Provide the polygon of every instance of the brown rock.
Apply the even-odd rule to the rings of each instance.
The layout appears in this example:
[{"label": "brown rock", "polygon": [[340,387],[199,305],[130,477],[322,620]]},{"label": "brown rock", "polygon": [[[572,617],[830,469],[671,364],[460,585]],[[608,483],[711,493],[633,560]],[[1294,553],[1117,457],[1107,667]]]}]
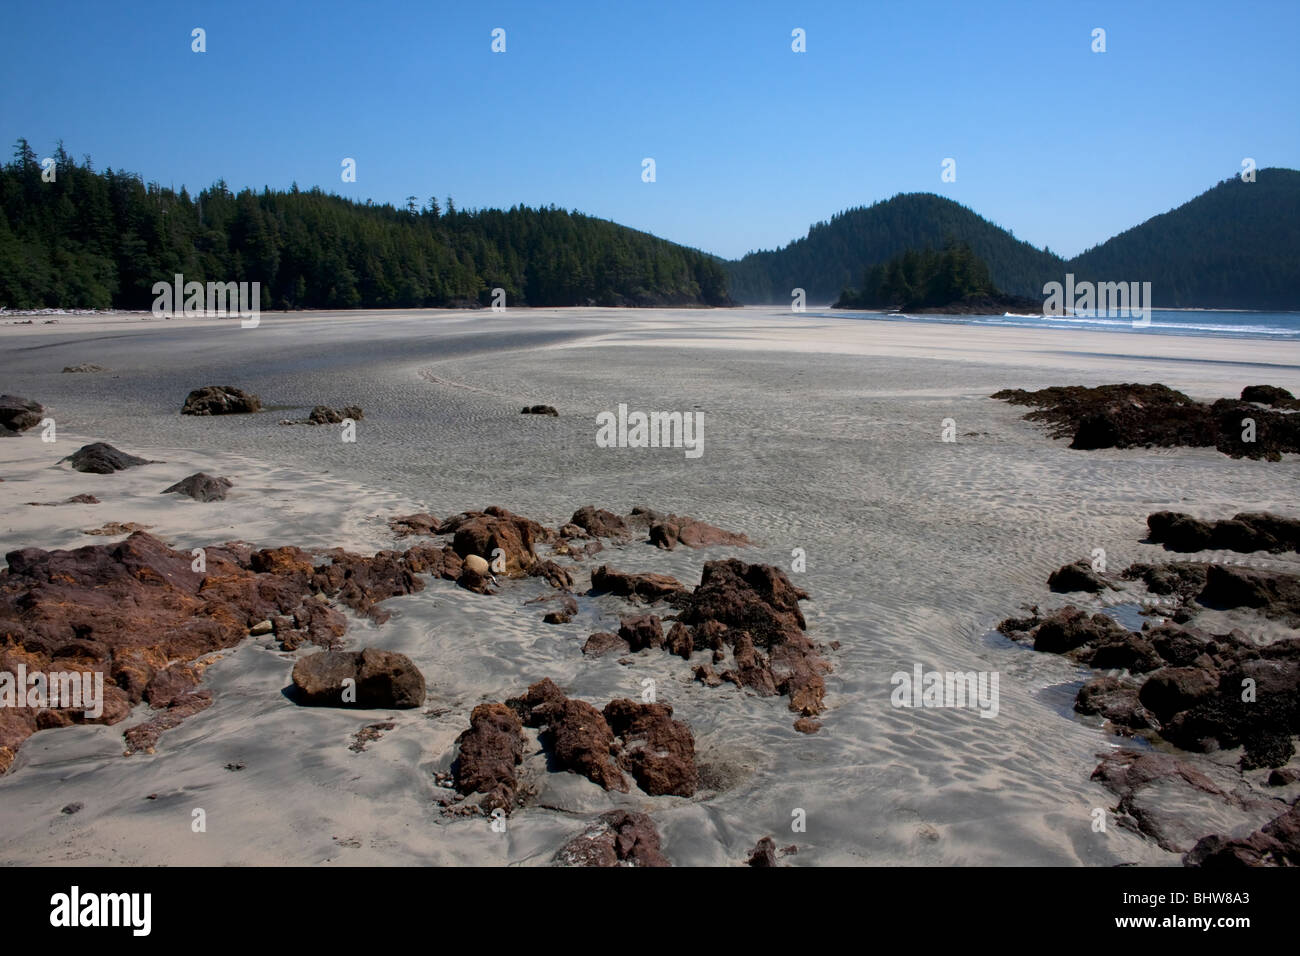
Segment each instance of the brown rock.
[{"label": "brown rock", "polygon": [[555,859],[556,865],[602,867],[629,866],[665,867],[671,865],[661,852],[659,836],[651,819],[643,813],[620,810],[613,810],[605,813],[558,851]]},{"label": "brown rock", "polygon": [[688,597],[689,592],[680,582],[670,576],[656,573],[626,573],[613,570],[604,564],[592,571],[592,593],[608,592],[623,597],[633,597],[649,602],[664,600],[677,605]]},{"label": "brown rock", "polygon": [[258,397],[231,386],[207,386],[191,391],[185,401],[180,414],[202,416],[259,412],[262,407]]},{"label": "brown rock", "polygon": [[698,775],[695,763],[693,734],[685,723],[673,720],[671,706],[659,703],[645,704],[626,699],[615,699],[605,706],[603,715],[613,733],[624,740],[619,757],[619,764],[631,773],[645,792],[654,795],[692,796],[696,790]]},{"label": "brown rock", "polygon": [[[358,652],[326,651],[300,658],[294,665],[292,679],[300,703],[305,705],[368,708],[412,708],[424,704],[426,690],[424,677],[407,656],[394,652],[368,648]],[[350,697],[355,691],[355,700],[345,700],[345,690]],[[349,679],[354,682],[347,687],[344,682]]]},{"label": "brown rock", "polygon": [[625,617],[620,620],[619,637],[626,641],[629,647],[633,652],[648,648],[660,648],[666,645],[660,618],[652,613],[634,616]]},{"label": "brown rock", "polygon": [[459,754],[453,769],[456,788],[463,795],[478,793],[484,794],[480,804],[488,813],[499,808],[509,814],[514,806],[519,787],[517,768],[523,759],[524,741],[520,719],[511,708],[500,702],[476,705],[471,715],[471,727],[458,737]]},{"label": "brown rock", "polygon": [[627,653],[630,649],[626,641],[614,634],[607,632],[597,632],[590,635],[582,649],[584,655],[591,656],[599,656],[610,652]]}]

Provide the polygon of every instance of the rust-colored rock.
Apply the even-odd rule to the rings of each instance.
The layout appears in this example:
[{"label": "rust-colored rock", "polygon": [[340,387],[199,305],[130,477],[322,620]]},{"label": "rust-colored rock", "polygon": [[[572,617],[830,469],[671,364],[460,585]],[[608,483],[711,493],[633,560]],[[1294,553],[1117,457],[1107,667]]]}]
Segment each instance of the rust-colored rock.
[{"label": "rust-colored rock", "polygon": [[622,738],[622,746],[618,758],[619,764],[633,775],[641,789],[652,795],[693,796],[697,787],[698,773],[695,763],[693,734],[685,723],[673,720],[671,705],[659,703],[640,703],[627,699],[615,699],[605,706],[603,716],[615,736]]},{"label": "rust-colored rock", "polygon": [[585,828],[583,832],[566,843],[556,854],[555,864],[565,866],[603,867],[626,866],[666,867],[671,865],[661,852],[660,837],[651,819],[644,813],[613,809],[603,814]]},{"label": "rust-colored rock", "polygon": [[474,554],[494,563],[495,552],[500,548],[504,561],[504,574],[513,577],[524,576],[538,560],[533,548],[537,543],[552,540],[554,532],[531,520],[514,514],[502,508],[494,506],[480,512],[465,512],[448,519],[439,526],[438,534],[453,534],[452,548],[463,557]]},{"label": "rust-colored rock", "polygon": [[471,715],[471,727],[460,735],[457,741],[459,752],[454,768],[455,787],[462,795],[483,794],[479,804],[487,813],[499,808],[509,814],[514,807],[519,787],[517,767],[523,760],[524,740],[521,721],[514,710],[501,702],[476,705]]},{"label": "rust-colored rock", "polygon": [[325,651],[301,658],[294,664],[292,680],[299,702],[305,705],[368,708],[413,708],[423,704],[427,695],[424,676],[407,656],[395,652],[369,648],[359,651]]},{"label": "rust-colored rock", "polygon": [[680,603],[690,595],[688,589],[672,576],[655,573],[627,573],[616,571],[605,564],[592,571],[592,593],[611,593],[618,596],[635,598],[648,602],[664,600],[670,603]]},{"label": "rust-colored rock", "polygon": [[589,636],[582,649],[583,654],[589,656],[600,656],[607,653],[614,652],[621,654],[631,651],[627,642],[617,635],[607,632],[596,632]]},{"label": "rust-colored rock", "polygon": [[628,537],[630,532],[627,524],[621,517],[606,510],[587,505],[575,511],[569,523],[577,526],[593,537],[620,539]]},{"label": "rust-colored rock", "polygon": [[699,548],[717,545],[736,546],[748,546],[753,543],[743,534],[738,534],[690,517],[672,514],[665,516],[658,516],[658,520],[650,524],[649,535],[651,543],[664,550],[673,550],[678,543],[691,548]]},{"label": "rust-colored rock", "polygon": [[633,652],[648,648],[662,648],[665,643],[661,620],[658,616],[651,614],[640,615],[625,617],[620,620],[619,637],[626,641],[629,647]]}]

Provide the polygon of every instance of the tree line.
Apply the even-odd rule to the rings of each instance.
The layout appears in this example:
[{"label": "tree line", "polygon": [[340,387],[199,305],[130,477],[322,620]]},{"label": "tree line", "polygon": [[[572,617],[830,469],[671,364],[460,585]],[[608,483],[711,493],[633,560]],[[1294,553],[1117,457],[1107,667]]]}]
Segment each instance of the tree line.
[{"label": "tree line", "polygon": [[13,161],[0,168],[0,305],[13,309],[52,307],[149,309],[153,301],[152,285],[182,273],[187,281],[260,282],[263,309],[460,307],[491,304],[493,288],[504,289],[507,303],[535,306],[728,305],[726,274],[720,259],[617,224],[553,207],[459,211],[450,197],[418,204],[411,196],[404,208],[346,199],[315,188],[232,192],[222,180],[195,195],[145,182],[138,173],[95,169],[89,157],[78,163],[59,144],[50,176],[26,140],[18,140]]}]

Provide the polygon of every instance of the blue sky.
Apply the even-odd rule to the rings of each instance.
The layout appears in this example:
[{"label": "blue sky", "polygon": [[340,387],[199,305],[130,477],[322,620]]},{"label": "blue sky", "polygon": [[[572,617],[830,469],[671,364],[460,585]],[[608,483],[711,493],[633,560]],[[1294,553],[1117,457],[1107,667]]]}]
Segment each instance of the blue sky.
[{"label": "blue sky", "polygon": [[[1244,156],[1266,166],[1300,167],[1300,2],[957,2],[675,2],[342,2],[96,3],[12,3],[0,41],[0,135],[6,148],[23,135],[43,157],[61,137],[71,153],[169,185],[201,188],[222,177],[233,187],[317,186],[355,198],[402,204],[406,196],[453,195],[459,207],[555,204],[610,219],[728,257],[784,244],[839,210],[910,191],[932,191],[955,199],[1033,243],[1069,256],[1191,198],[1239,170]],[[357,183],[340,181],[342,158],[357,159]],[[207,53],[191,52],[192,28],[206,29]],[[791,52],[791,30],[806,30],[807,53]],[[491,52],[491,30],[506,29],[506,53]],[[1092,53],[1092,30],[1106,29],[1106,53]],[[656,183],[640,179],[645,156],[656,159]],[[956,182],[941,182],[941,162],[956,159]]]}]

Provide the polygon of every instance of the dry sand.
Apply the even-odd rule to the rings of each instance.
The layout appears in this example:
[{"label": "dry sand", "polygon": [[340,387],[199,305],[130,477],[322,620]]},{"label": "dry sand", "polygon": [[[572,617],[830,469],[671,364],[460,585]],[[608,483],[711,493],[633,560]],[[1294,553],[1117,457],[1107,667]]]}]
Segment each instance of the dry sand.
[{"label": "dry sand", "polygon": [[[41,443],[38,428],[0,443],[0,547],[67,547],[104,540],[82,533],[107,521],[136,521],[178,548],[229,540],[359,549],[393,547],[387,517],[416,509],[447,515],[496,503],[554,526],[584,503],[623,512],[637,504],[689,514],[751,536],[756,548],[661,552],[642,542],[606,550],[593,564],[666,572],[693,586],[705,561],[731,555],[790,568],[792,549],[807,550],[805,614],[814,640],[838,643],[822,732],[797,734],[784,701],[694,684],[686,661],[648,650],[627,666],[579,652],[588,633],[615,626],[622,601],[584,598],[573,624],[549,627],[529,600],[550,590],[534,578],[485,598],[436,580],[421,594],[387,601],[388,624],[351,623],[348,642],[405,652],[424,670],[431,694],[421,711],[338,711],[299,708],[282,695],[295,657],[252,637],[206,670],[215,705],[164,735],[155,754],[121,757],[123,725],[44,731],[29,739],[0,785],[0,863],[357,864],[545,863],[590,814],[615,805],[648,809],[664,836],[664,851],[677,865],[738,863],[762,835],[800,847],[790,864],[1177,864],[1178,857],[1123,829],[1092,833],[1091,812],[1116,800],[1088,778],[1097,754],[1122,743],[1070,710],[1082,669],[988,635],[1023,603],[1061,604],[1044,586],[1050,570],[1104,547],[1112,567],[1169,556],[1143,539],[1146,514],[1166,507],[1219,518],[1244,509],[1294,512],[1300,489],[1296,462],[1233,461],[1210,449],[1074,452],[987,395],[1001,388],[1155,380],[1209,400],[1260,382],[1300,391],[1298,350],[1261,341],[872,322],[771,310],[591,310],[264,315],[256,330],[226,322],[69,315],[54,325],[0,326],[1,390],[42,401],[59,428],[55,444]],[[693,799],[607,794],[585,780],[527,764],[544,790],[498,834],[481,818],[446,817],[434,803],[433,773],[448,769],[473,704],[516,694],[545,675],[599,706],[613,696],[639,696],[644,677],[693,729],[708,786]],[[598,449],[594,416],[623,402],[634,409],[705,412],[705,454],[693,461],[676,449]],[[892,708],[890,675],[920,662],[926,669],[999,672],[1000,713]],[[268,412],[203,420],[177,414],[189,389],[226,383],[260,394]],[[110,476],[79,475],[57,460],[93,439],[163,462]],[[337,427],[278,426],[319,404],[363,406],[356,444],[340,442]],[[202,504],[158,491],[197,469],[235,481],[226,502]],[[360,726],[387,718],[397,726],[359,754],[347,748]],[[28,506],[82,492],[96,493],[102,505]],[[559,419],[519,415],[534,402],[557,406]],[[1263,822],[1245,817],[1206,822],[1241,831]],[[109,367],[100,374],[61,374],[82,361]],[[955,419],[958,442],[940,442],[942,419]],[[206,810],[207,833],[191,833],[191,811]],[[791,833],[794,810],[806,810],[807,832]]]}]

